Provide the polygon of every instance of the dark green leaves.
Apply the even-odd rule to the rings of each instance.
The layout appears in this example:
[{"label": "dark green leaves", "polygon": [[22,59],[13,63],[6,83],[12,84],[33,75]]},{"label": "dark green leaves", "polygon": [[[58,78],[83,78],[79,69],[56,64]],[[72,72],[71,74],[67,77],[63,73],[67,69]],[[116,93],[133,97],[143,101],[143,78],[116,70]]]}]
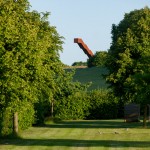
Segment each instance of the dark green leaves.
[{"label": "dark green leaves", "polygon": [[142,82],[136,82],[137,80],[137,74],[142,74],[141,75],[139,79],[139,75],[138,75],[139,81],[142,80],[144,84],[145,80],[142,76],[146,74],[150,74],[150,38],[149,40],[150,34],[150,10],[147,6],[145,8],[138,10],[131,11],[130,13],[126,14],[125,15],[123,20],[117,25],[113,25],[112,30],[112,44],[109,51],[108,52],[109,58],[106,65],[109,71],[107,78],[108,83],[110,84],[114,91],[115,95],[121,97],[126,101],[132,101],[137,99],[137,93],[143,93],[143,96],[144,95],[143,91],[138,90],[143,88],[143,86]]}]

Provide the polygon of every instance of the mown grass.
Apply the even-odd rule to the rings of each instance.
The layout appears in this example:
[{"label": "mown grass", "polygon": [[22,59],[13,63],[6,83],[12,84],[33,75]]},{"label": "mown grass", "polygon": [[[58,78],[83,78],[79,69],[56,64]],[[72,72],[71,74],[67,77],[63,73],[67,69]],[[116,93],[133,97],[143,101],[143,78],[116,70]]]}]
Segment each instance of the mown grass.
[{"label": "mown grass", "polygon": [[[107,72],[106,68],[102,67],[93,67],[91,68],[76,68],[75,70],[75,74],[73,78],[74,81],[77,81],[83,83],[87,83],[92,82],[92,84],[89,89],[90,90],[99,89],[103,88],[103,89],[107,88],[107,85],[104,78],[103,79],[103,75],[107,73]],[[70,70],[72,69],[67,69]]]},{"label": "mown grass", "polygon": [[136,123],[124,123],[123,120],[110,120],[92,121],[88,121],[62,121],[58,123],[48,123],[44,126],[40,127],[32,127],[27,130],[20,133],[21,138],[13,139],[0,139],[0,149],[3,150],[109,150],[113,150],[118,149],[125,150],[150,149],[150,124],[147,129],[142,129],[142,122]]}]

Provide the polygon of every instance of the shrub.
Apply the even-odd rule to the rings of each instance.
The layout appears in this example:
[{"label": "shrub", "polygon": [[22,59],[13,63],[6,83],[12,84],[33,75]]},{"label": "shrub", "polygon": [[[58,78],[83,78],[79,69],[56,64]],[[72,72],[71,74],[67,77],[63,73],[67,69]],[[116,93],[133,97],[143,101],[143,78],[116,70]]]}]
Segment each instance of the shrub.
[{"label": "shrub", "polygon": [[86,92],[76,92],[75,94],[71,95],[67,98],[65,98],[58,100],[55,104],[54,111],[56,119],[57,118],[70,120],[69,119],[77,120],[75,119],[82,119],[86,118],[86,115],[87,117],[89,113],[90,101],[91,100],[89,100]]},{"label": "shrub", "polygon": [[117,118],[117,113],[118,107],[116,98],[111,94],[110,94],[108,90],[94,90],[89,93],[90,98],[90,102],[91,106],[89,110],[89,114],[90,113],[87,118],[88,119],[110,119]]},{"label": "shrub", "polygon": [[39,101],[39,102],[34,104],[35,114],[36,117],[35,122],[36,125],[40,125],[44,124],[45,118],[45,117],[50,116],[50,102],[47,100],[42,100],[44,101]]},{"label": "shrub", "polygon": [[9,107],[8,106],[5,110],[1,111],[1,117],[0,121],[1,119],[0,125],[1,123],[0,128],[1,126],[0,130],[0,134],[1,136],[5,136],[9,135],[13,133],[13,113],[11,112],[11,108]]},{"label": "shrub", "polygon": [[33,105],[30,103],[26,101],[22,101],[18,102],[18,104],[12,103],[10,103],[5,109],[4,107],[2,111],[1,109],[0,116],[0,134],[1,136],[5,136],[9,135],[13,133],[13,114],[16,112],[18,112],[18,118],[19,130],[27,129],[30,125],[31,126],[34,121],[34,112]]},{"label": "shrub", "polygon": [[117,118],[118,110],[118,102],[116,98],[107,90],[93,90],[93,91],[86,93],[88,92],[81,92],[83,91],[77,92],[73,95],[71,95],[67,98],[64,98],[56,101],[54,109],[55,115],[55,117],[59,118],[63,120],[64,119],[66,120],[73,119],[112,119]]},{"label": "shrub", "polygon": [[26,129],[31,126],[32,126],[32,125],[35,121],[35,113],[34,109],[33,104],[32,104],[28,102],[23,102],[23,103],[20,107],[19,111],[18,112],[18,117],[19,121],[18,119],[19,125],[19,129],[22,130]]}]

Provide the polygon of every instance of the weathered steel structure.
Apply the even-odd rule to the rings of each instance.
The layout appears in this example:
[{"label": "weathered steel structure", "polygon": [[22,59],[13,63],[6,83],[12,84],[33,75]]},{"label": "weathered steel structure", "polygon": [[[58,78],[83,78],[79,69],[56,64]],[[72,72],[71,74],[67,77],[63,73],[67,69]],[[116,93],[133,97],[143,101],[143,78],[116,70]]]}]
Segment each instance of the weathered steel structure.
[{"label": "weathered steel structure", "polygon": [[95,55],[93,53],[83,41],[81,38],[74,38],[74,43],[77,43],[79,46],[89,58],[93,57]]}]

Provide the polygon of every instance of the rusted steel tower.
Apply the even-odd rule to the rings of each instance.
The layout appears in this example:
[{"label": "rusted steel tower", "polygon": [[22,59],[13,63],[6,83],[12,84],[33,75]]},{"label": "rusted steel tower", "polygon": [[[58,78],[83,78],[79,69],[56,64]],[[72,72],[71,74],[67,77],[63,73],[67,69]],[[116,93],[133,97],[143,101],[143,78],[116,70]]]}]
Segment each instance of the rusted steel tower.
[{"label": "rusted steel tower", "polygon": [[77,43],[79,46],[89,58],[93,57],[95,55],[93,53],[83,41],[81,38],[74,38],[74,43]]}]

